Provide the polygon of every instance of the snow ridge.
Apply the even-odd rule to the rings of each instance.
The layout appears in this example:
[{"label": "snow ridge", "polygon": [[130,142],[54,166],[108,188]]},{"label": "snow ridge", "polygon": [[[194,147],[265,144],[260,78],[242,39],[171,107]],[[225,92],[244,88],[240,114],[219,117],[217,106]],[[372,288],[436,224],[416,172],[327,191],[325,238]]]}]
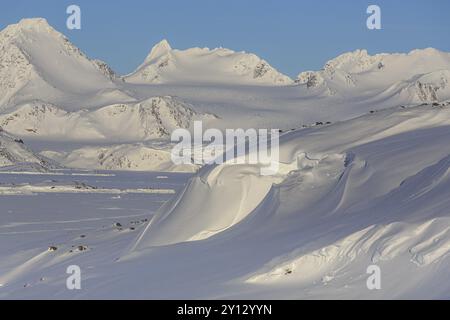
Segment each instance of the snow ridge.
[{"label": "snow ridge", "polygon": [[91,60],[65,37],[50,26],[45,19],[25,19],[16,24],[9,26],[0,32],[0,109],[5,105],[12,105],[19,102],[12,98],[21,98],[18,92],[22,92],[21,96],[46,99],[50,95],[79,94],[95,90],[115,87],[111,81],[115,79],[113,70],[103,62]]}]

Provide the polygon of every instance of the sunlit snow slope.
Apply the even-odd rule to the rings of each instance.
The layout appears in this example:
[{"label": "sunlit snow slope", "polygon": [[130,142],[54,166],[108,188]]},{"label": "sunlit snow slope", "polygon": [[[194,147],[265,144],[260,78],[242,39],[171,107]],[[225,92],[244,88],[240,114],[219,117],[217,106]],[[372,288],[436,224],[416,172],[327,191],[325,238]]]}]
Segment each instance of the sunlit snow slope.
[{"label": "sunlit snow slope", "polygon": [[[245,165],[223,165],[203,168],[191,181],[183,193],[161,209],[137,241],[134,250],[179,243],[197,243],[186,248],[198,253],[203,248],[212,262],[208,270],[227,270],[233,277],[232,283],[243,286],[253,294],[269,297],[379,297],[389,298],[396,297],[449,297],[450,291],[449,282],[441,280],[450,278],[450,155],[447,145],[450,132],[450,105],[443,107],[424,106],[404,109],[398,107],[322,128],[301,130],[282,136],[280,174],[271,178],[260,176],[257,167]],[[373,263],[379,265],[383,272],[383,290],[371,293],[366,287],[366,268]],[[233,250],[233,261],[223,261]]]}]

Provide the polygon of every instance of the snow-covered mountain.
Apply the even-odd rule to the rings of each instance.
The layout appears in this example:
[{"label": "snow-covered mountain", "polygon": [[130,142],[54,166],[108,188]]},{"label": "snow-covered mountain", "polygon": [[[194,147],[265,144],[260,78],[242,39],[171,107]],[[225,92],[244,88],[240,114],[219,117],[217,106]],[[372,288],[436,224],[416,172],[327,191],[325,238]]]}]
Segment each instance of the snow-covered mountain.
[{"label": "snow-covered mountain", "polygon": [[73,112],[66,111],[54,105],[40,101],[27,102],[19,105],[7,113],[0,114],[0,126],[10,132],[19,136],[53,140],[90,141],[142,141],[152,139],[168,138],[173,130],[179,128],[190,128],[194,120],[212,120],[216,117],[212,115],[195,112],[190,105],[172,97],[165,96],[149,98],[138,102],[107,105],[94,110],[84,110]]},{"label": "snow-covered mountain", "polygon": [[449,85],[450,75],[450,54],[430,48],[420,50],[414,50],[407,54],[385,54],[369,55],[366,50],[359,50],[343,54],[327,62],[322,70],[316,72],[310,71],[300,73],[296,82],[304,85],[309,89],[319,90],[329,95],[359,95],[367,93],[387,97],[396,97],[406,103],[412,103],[442,101],[450,98],[450,89]]},{"label": "snow-covered mountain", "polygon": [[132,83],[220,83],[247,84],[288,85],[294,82],[287,76],[282,74],[272,67],[264,60],[253,54],[242,52],[236,52],[228,49],[220,48],[213,49],[203,48],[193,48],[185,50],[180,50],[172,49],[166,39],[154,46],[142,65],[133,73],[125,77],[126,81]]},{"label": "snow-covered mountain", "polygon": [[0,170],[2,171],[7,169],[16,171],[19,170],[46,171],[57,167],[54,163],[39,155],[30,150],[21,139],[15,137],[7,133],[0,127]]},{"label": "snow-covered mountain", "polygon": [[45,19],[38,18],[36,19],[25,19],[16,24],[10,25],[0,32],[0,110],[24,101],[39,99],[46,101],[60,97],[66,98],[92,94],[101,90],[115,88],[113,81],[117,77],[112,70],[103,62],[96,60],[91,60],[65,37],[50,26]]}]

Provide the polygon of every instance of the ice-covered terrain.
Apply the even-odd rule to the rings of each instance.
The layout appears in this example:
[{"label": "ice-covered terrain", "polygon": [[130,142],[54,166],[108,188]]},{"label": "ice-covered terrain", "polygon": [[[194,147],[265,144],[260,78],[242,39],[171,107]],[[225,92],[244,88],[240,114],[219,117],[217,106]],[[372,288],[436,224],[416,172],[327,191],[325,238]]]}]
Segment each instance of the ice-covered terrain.
[{"label": "ice-covered terrain", "polygon": [[[166,40],[157,44],[136,71],[126,76],[117,75],[106,63],[88,57],[43,19],[25,19],[0,31],[0,299],[25,298],[305,298],[435,298],[450,299],[450,111],[450,54],[429,48],[406,53],[369,55],[366,50],[351,51],[327,62],[322,70],[303,72],[293,81],[255,55],[221,48],[174,50]],[[174,165],[170,156],[172,131],[180,127],[191,131],[196,120],[202,121],[204,128],[254,128],[281,129],[279,172],[272,176],[260,176],[260,165]],[[82,290],[66,290],[66,267],[77,264],[82,269]],[[367,267],[376,264],[381,270],[381,290],[367,290]]]}]

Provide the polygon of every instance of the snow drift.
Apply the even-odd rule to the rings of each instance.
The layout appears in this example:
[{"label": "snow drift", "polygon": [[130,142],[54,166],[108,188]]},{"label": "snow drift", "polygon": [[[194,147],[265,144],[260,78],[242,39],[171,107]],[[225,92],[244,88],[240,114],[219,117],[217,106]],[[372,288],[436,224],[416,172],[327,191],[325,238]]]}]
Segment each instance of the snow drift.
[{"label": "snow drift", "polygon": [[[447,278],[450,253],[450,217],[448,213],[450,185],[450,156],[446,147],[450,129],[450,107],[421,106],[407,109],[396,108],[371,114],[323,128],[306,129],[283,135],[280,147],[281,170],[277,177],[261,177],[254,166],[224,164],[201,169],[182,193],[160,210],[137,240],[133,250],[143,251],[147,248],[177,243],[204,242],[204,246],[244,247],[249,252],[254,252],[258,242],[267,244],[264,255],[268,260],[260,265],[255,265],[255,256],[240,261],[249,266],[239,279],[251,285],[275,285],[287,295],[290,289],[306,287],[325,295],[321,285],[351,284],[364,288],[365,281],[352,279],[352,275],[364,274],[366,266],[376,263],[386,270],[399,267],[404,270],[404,274],[384,274],[386,286],[390,286],[384,297],[428,296],[426,292],[420,291],[420,280],[427,278],[428,283],[439,283],[439,289],[449,293],[450,286],[441,283],[442,276]],[[353,296],[343,286],[341,296]],[[428,271],[438,266],[441,271],[433,275]]]}]

